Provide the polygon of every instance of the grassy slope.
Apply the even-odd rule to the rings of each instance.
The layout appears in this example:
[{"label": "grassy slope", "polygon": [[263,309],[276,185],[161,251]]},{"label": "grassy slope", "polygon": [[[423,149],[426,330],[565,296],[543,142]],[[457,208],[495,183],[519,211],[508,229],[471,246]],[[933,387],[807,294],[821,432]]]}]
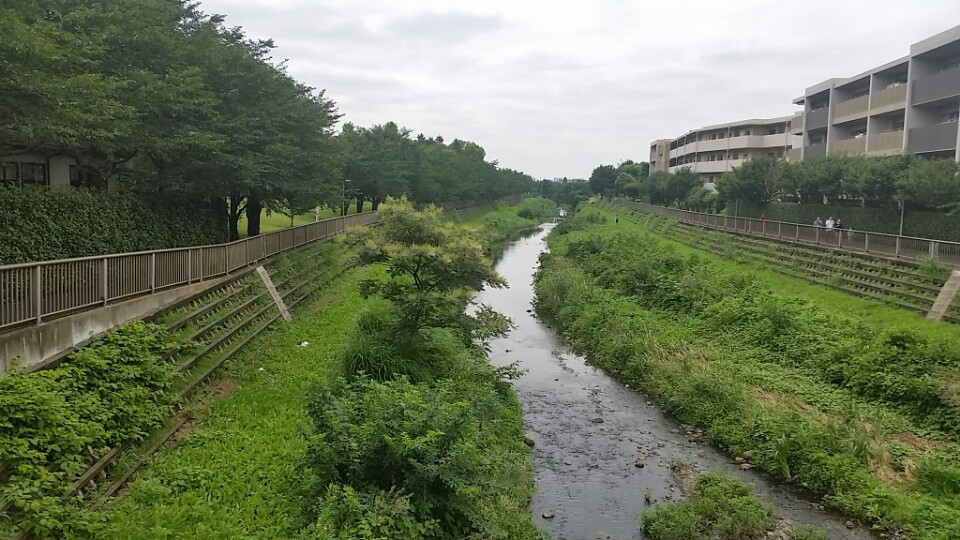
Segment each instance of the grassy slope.
[{"label": "grassy slope", "polygon": [[[314,315],[297,317],[294,322],[259,338],[247,347],[248,354],[233,362],[220,376],[237,384],[231,393],[211,403],[200,424],[194,426],[174,450],[159,455],[150,469],[137,476],[126,496],[120,499],[105,513],[108,526],[103,535],[114,538],[287,538],[293,536],[300,509],[295,487],[300,481],[295,463],[306,447],[297,430],[308,421],[304,409],[307,390],[329,374],[329,360],[335,352],[361,304],[356,285],[364,271],[355,269],[329,285],[327,295],[320,294],[307,311],[320,310]],[[298,347],[305,339],[310,345]]]},{"label": "grassy slope", "polygon": [[[301,502],[297,494],[304,481],[296,466],[306,446],[299,429],[310,422],[304,410],[308,391],[331,375],[331,361],[363,305],[356,285],[376,269],[354,269],[333,282],[299,315],[294,313],[294,322],[255,339],[246,349],[248,353],[230,362],[217,378],[236,384],[229,394],[212,402],[201,419],[173,450],[158,454],[150,468],[136,476],[127,493],[102,514],[105,524],[98,537],[152,539],[181,538],[295,538],[300,528]],[[498,212],[515,215],[502,206],[472,218],[469,224],[481,228],[486,217]],[[525,479],[516,477],[511,480],[525,484]],[[298,347],[302,341],[309,341],[308,347]],[[518,407],[515,422],[520,423]]]},{"label": "grassy slope", "polygon": [[[926,320],[923,315],[875,301],[848,294],[781,274],[753,261],[735,262],[675,241],[655,233],[643,225],[647,219],[657,219],[639,214],[634,217],[621,212],[620,227],[653,234],[661,241],[674,247],[681,254],[694,254],[727,271],[741,273],[747,270],[753,276],[770,286],[780,294],[805,298],[818,304],[880,324],[911,328],[929,328],[934,325],[941,331],[960,339],[960,326],[937,323]],[[615,213],[605,210],[612,222]]]},{"label": "grassy slope", "polygon": [[[684,344],[680,349],[699,353],[679,362],[668,349],[663,361],[656,359],[653,350],[647,361],[638,363],[639,371],[620,364],[625,343],[618,345],[615,339],[586,340],[585,347],[600,355],[595,359],[602,365],[623,369],[627,379],[638,377],[646,381],[648,389],[668,402],[669,406],[691,422],[697,422],[697,407],[708,406],[710,399],[702,399],[705,393],[723,393],[742,405],[740,416],[733,411],[729,433],[718,434],[718,443],[738,441],[736,452],[760,443],[754,430],[767,430],[769,420],[798,413],[815,430],[830,429],[829,423],[836,421],[864,432],[854,437],[870,445],[870,473],[899,492],[901,498],[876,506],[879,501],[866,502],[872,496],[887,498],[882,489],[861,485],[862,491],[847,485],[847,500],[835,501],[855,514],[877,516],[881,507],[893,510],[886,518],[913,522],[917,538],[947,538],[938,534],[936,502],[925,496],[919,501],[912,476],[894,471],[890,465],[892,448],[899,443],[918,444],[924,450],[940,443],[924,441],[924,436],[941,437],[887,406],[864,400],[852,392],[826,384],[803,370],[766,361],[762,351],[738,345],[735,336],[707,336],[684,326],[668,314],[630,306],[630,300],[623,300],[620,308],[610,307],[624,337],[652,333],[675,344]],[[928,322],[915,314],[790,278],[750,263],[737,263],[672,242],[654,234],[660,240],[673,246],[682,253],[698,255],[720,270],[738,274],[747,271],[782,295],[803,297],[822,307],[853,315],[872,326],[926,329],[960,338],[960,327]],[[647,227],[622,219],[615,225],[612,213],[608,213],[608,224],[593,227],[631,229],[651,233]],[[938,449],[949,455],[954,445],[946,444]],[[945,521],[956,517],[941,514]]]},{"label": "grassy slope", "polygon": [[[261,232],[266,233],[291,227],[290,221],[290,217],[277,212],[273,212],[268,216],[265,209],[261,216]],[[293,227],[314,222],[317,218],[315,212],[308,212],[294,217]],[[322,220],[335,217],[339,215],[335,209],[329,208],[321,208],[318,219]],[[238,225],[241,238],[246,236],[246,220],[245,215],[241,215]],[[355,214],[356,206],[351,204],[347,214]],[[369,203],[363,210],[370,211]]]}]

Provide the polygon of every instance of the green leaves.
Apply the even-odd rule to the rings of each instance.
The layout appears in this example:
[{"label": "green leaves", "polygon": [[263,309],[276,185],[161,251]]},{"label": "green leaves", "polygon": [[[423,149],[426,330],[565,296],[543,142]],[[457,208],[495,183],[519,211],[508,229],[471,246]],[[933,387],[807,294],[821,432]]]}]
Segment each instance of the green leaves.
[{"label": "green leaves", "polygon": [[135,323],[107,336],[74,354],[58,368],[32,373],[8,373],[0,380],[0,462],[8,466],[9,476],[0,488],[0,505],[10,502],[14,505],[7,518],[21,528],[62,537],[61,527],[71,527],[84,518],[82,513],[68,516],[60,498],[75,475],[94,459],[111,447],[144,437],[150,429],[162,425],[168,415],[173,397],[171,390],[175,377],[175,366],[161,360],[177,343],[158,327],[142,323]]}]

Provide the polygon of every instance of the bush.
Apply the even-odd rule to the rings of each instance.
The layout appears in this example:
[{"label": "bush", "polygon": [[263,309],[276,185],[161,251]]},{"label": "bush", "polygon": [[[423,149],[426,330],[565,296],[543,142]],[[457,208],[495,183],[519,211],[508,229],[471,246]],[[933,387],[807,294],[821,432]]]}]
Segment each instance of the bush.
[{"label": "bush", "polygon": [[[60,499],[72,478],[91,462],[90,450],[97,456],[124,442],[142,439],[149,431],[165,423],[174,396],[170,388],[175,380],[175,366],[162,359],[177,343],[161,328],[143,323],[134,323],[106,336],[72,355],[57,368],[31,373],[11,372],[0,379],[0,462],[8,465],[10,476],[0,488],[0,505],[9,501],[14,504],[7,517],[26,530],[48,533],[67,525],[66,511]],[[57,464],[59,468],[47,470],[50,463]]]},{"label": "bush", "polygon": [[[519,420],[494,385],[491,371],[487,371],[486,384],[475,378],[467,383],[447,380],[431,384],[414,384],[404,378],[381,382],[366,378],[325,388],[310,400],[308,412],[313,421],[313,434],[309,438],[305,464],[312,473],[311,513],[317,521],[336,524],[340,531],[354,529],[365,519],[359,509],[374,506],[379,496],[382,505],[392,500],[399,520],[382,526],[411,528],[411,517],[423,527],[423,536],[401,536],[389,538],[467,538],[475,534],[483,538],[533,538],[533,525],[509,517],[524,514],[519,506],[496,509],[502,497],[517,500],[516,487],[501,481],[503,464],[525,463],[527,459],[518,422],[505,426],[501,421],[505,414]],[[339,500],[351,491],[366,494],[345,519],[343,510],[322,510],[332,497]],[[524,536],[507,534],[516,527]]]},{"label": "bush", "polygon": [[700,475],[692,493],[686,500],[666,505],[644,512],[642,518],[645,530],[653,540],[734,540],[757,537],[773,527],[774,521],[772,508],[754,495],[752,487],[734,478],[717,473],[708,472]]},{"label": "bush", "polygon": [[217,243],[225,240],[226,215],[216,205],[182,195],[154,194],[142,197],[132,193],[90,191],[81,189],[55,190],[0,187],[0,206],[5,210],[0,216],[0,264],[6,264]]}]

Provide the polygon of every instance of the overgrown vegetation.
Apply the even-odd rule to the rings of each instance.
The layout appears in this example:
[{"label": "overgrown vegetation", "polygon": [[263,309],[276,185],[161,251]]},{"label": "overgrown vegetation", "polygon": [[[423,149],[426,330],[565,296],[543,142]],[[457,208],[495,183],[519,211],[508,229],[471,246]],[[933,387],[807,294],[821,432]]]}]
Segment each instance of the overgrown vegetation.
[{"label": "overgrown vegetation", "polygon": [[47,537],[63,537],[65,531],[85,527],[85,514],[76,512],[61,499],[75,476],[107,450],[122,443],[139,440],[166,421],[173,399],[172,387],[176,379],[175,366],[165,360],[166,355],[178,342],[159,327],[143,323],[134,323],[99,340],[72,355],[58,368],[31,373],[11,372],[0,378],[0,487],[0,506],[11,505],[1,513],[0,532],[11,534],[19,528]]},{"label": "overgrown vegetation", "polygon": [[642,517],[645,530],[653,540],[692,540],[703,539],[734,540],[759,537],[774,526],[774,515],[771,507],[753,495],[753,487],[734,478],[710,472],[700,475],[692,491],[685,500],[661,506],[645,512]]},{"label": "overgrown vegetation", "polygon": [[892,327],[795,297],[779,294],[747,273],[731,271],[695,254],[681,253],[655,236],[621,225],[603,225],[603,212],[587,208],[557,228],[537,279],[538,309],[602,367],[615,368],[632,383],[647,389],[684,421],[706,427],[713,441],[736,452],[751,451],[757,466],[825,495],[830,505],[883,526],[902,526],[911,538],[949,538],[960,534],[960,516],[951,487],[960,450],[955,442],[960,422],[955,389],[960,359],[958,344],[933,326]]},{"label": "overgrown vegetation", "polygon": [[[524,507],[531,493],[528,450],[524,445],[519,408],[508,383],[485,360],[483,341],[508,331],[510,321],[482,305],[467,314],[463,311],[478,288],[502,284],[482,246],[467,230],[443,219],[439,208],[416,212],[406,200],[388,202],[381,207],[382,226],[356,233],[361,262],[386,265],[386,278],[363,281],[361,291],[368,300],[341,352],[338,378],[319,387],[307,406],[312,422],[304,464],[311,478],[307,508],[311,523],[310,534],[325,538],[359,538],[518,539],[539,537]],[[512,210],[534,216],[545,203],[533,202]]]}]

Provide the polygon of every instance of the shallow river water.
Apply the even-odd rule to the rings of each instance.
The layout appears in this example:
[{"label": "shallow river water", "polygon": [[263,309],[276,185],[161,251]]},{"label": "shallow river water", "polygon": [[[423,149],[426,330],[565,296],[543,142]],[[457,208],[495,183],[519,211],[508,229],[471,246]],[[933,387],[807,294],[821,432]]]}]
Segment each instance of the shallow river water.
[{"label": "shallow river water", "polygon": [[[559,540],[628,540],[644,538],[638,517],[646,507],[644,493],[649,493],[654,503],[679,499],[680,492],[669,466],[674,457],[695,463],[699,470],[717,470],[737,476],[755,485],[757,494],[774,506],[779,516],[791,523],[816,525],[827,530],[831,539],[869,539],[872,535],[861,529],[848,529],[844,519],[816,509],[814,500],[755,471],[745,471],[727,455],[688,436],[682,426],[648,401],[643,395],[622,385],[567,349],[554,331],[537,320],[531,310],[534,298],[533,277],[540,253],[546,250],[545,237],[553,225],[546,225],[543,231],[515,242],[505,251],[496,268],[509,284],[506,288],[481,291],[478,300],[509,316],[517,327],[511,334],[492,343],[491,362],[501,366],[517,361],[527,373],[514,383],[522,405],[527,435],[535,441],[534,462],[537,492],[531,503],[535,523]],[[635,467],[636,459],[641,458],[645,467]],[[543,519],[544,512],[553,513],[553,519]]]}]

